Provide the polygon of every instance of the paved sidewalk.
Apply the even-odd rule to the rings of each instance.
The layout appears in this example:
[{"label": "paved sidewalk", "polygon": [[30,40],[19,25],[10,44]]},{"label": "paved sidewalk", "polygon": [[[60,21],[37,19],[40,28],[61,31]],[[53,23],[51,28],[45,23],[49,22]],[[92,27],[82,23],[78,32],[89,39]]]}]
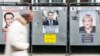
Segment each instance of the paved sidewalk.
[{"label": "paved sidewalk", "polygon": [[[66,54],[34,54],[31,56],[66,56]],[[100,56],[100,54],[72,54],[69,56]],[[5,56],[1,54],[0,56]],[[68,56],[68,55],[67,54],[67,56]]]},{"label": "paved sidewalk", "polygon": [[[66,54],[33,54],[33,56],[66,56]],[[100,54],[72,54],[69,56],[100,56]],[[68,55],[67,54],[67,56],[68,56]]]}]

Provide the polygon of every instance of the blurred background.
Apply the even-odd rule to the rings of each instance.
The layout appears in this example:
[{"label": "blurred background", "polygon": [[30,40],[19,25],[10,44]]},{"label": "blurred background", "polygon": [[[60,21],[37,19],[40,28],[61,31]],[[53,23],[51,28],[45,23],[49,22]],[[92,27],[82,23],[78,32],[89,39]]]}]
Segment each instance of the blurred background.
[{"label": "blurred background", "polygon": [[[29,52],[30,56],[32,52],[32,56],[64,56],[68,55],[75,56],[100,56],[99,53],[100,55],[100,45],[95,45],[94,46],[92,45],[93,46],[86,45],[81,46],[83,45],[74,45],[68,46],[70,45],[69,42],[68,42],[65,40],[64,44],[65,42],[65,44],[56,45],[52,44],[54,45],[50,44],[52,45],[46,45],[45,43],[45,46],[42,42],[42,46],[40,42],[40,45],[33,40],[31,40],[35,42],[33,43],[29,43],[31,44],[29,50]],[[19,2],[23,2],[21,3],[25,2],[33,4],[36,3],[45,3],[49,4],[50,3],[55,3],[53,4],[57,3],[60,4],[58,3],[63,3],[68,4],[74,2],[78,3],[82,2],[86,2],[95,3],[93,2],[97,3],[95,2],[99,3],[100,1],[100,0],[0,0],[0,3],[4,3],[9,2],[13,4],[14,3]],[[5,44],[1,42],[3,41],[1,40],[3,40],[1,36],[0,37],[0,55],[3,56],[5,48]],[[58,19],[58,21],[62,21],[60,20],[59,19],[59,18],[63,18],[63,19],[62,22],[65,20],[66,22],[65,18],[67,18],[66,16],[64,19],[63,17],[67,15],[67,11],[63,12],[65,11],[57,11],[57,13],[61,13],[59,12],[63,13],[59,15],[63,15],[61,16],[57,15],[59,16]],[[36,26],[36,24],[40,24],[37,22],[42,20],[40,19],[34,21],[38,21],[34,23],[31,23],[34,25],[32,26],[34,27],[30,27],[34,29],[31,31],[37,31],[39,30],[35,27],[34,26]],[[35,11],[35,13],[36,13],[39,15],[35,18],[39,18],[41,16],[43,16],[38,14],[41,13],[42,15],[43,11],[40,10],[40,7],[39,10],[39,12]],[[33,37],[35,33],[36,35],[35,34],[36,38],[38,36],[37,33],[33,32],[33,36],[32,34]],[[67,38],[67,36],[65,36],[65,38],[66,40]],[[62,30],[63,28],[60,29],[63,31],[65,30]],[[62,34],[62,35],[66,35],[67,33],[66,34]],[[60,25],[60,27],[64,27],[62,26]],[[61,43],[63,42],[59,42],[57,43]],[[68,44],[67,46],[66,44],[67,42]],[[65,27],[67,25],[66,23]],[[65,13],[64,15],[62,14]],[[63,23],[60,24],[65,24]],[[54,7],[53,9],[55,9]],[[48,8],[47,10],[49,10]],[[39,41],[38,39],[37,41]],[[63,41],[62,39],[61,41]]]}]

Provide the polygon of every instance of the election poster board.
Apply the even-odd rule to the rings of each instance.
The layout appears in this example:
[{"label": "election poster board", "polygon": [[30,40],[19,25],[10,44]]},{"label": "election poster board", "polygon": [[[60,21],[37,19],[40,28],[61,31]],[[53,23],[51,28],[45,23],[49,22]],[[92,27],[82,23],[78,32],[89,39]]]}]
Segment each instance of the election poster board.
[{"label": "election poster board", "polygon": [[66,31],[67,25],[67,15],[66,17],[67,13],[67,7],[65,6],[33,6],[32,8],[35,14],[35,19],[32,24],[32,44],[35,45],[66,45],[66,40],[67,42],[66,38],[67,40],[67,34],[66,36],[67,32],[67,29]]},{"label": "election poster board", "polygon": [[[24,10],[29,10],[29,6],[16,6],[18,5],[14,6],[9,6],[11,5],[7,6],[2,6],[4,5],[0,6],[0,15],[1,19],[0,22],[0,44],[4,44],[7,40],[8,39],[7,34],[8,29],[12,22],[13,24],[14,20],[16,20],[18,15],[20,15],[24,13],[26,11]],[[28,25],[27,28],[28,30]]]},{"label": "election poster board", "polygon": [[100,41],[99,38],[100,40],[99,36],[100,30],[99,29],[100,25],[99,27],[100,19],[99,20],[100,16],[100,10],[99,6],[71,6],[70,9],[70,44],[73,45],[88,45],[86,46],[91,45],[100,45],[99,41],[100,43]]}]

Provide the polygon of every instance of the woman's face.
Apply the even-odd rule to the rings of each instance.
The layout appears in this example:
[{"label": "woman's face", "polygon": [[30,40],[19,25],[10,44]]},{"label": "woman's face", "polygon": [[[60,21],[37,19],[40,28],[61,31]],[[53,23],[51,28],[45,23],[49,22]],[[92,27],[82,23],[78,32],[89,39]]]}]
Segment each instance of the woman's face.
[{"label": "woman's face", "polygon": [[89,17],[85,18],[84,17],[83,23],[85,28],[87,29],[91,28],[92,24],[92,22],[91,18],[87,18]]},{"label": "woman's face", "polygon": [[9,15],[6,15],[6,20],[5,20],[7,25],[9,26],[12,22],[13,20],[13,16],[11,14],[7,14]]}]

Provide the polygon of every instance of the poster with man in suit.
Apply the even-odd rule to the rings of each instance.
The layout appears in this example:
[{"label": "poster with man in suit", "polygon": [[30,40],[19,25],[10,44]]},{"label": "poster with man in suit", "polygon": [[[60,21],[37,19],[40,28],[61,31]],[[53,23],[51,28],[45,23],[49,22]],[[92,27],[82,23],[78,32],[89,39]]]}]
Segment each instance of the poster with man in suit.
[{"label": "poster with man in suit", "polygon": [[58,20],[56,18],[56,20],[53,18],[54,14],[53,12],[48,12],[47,16],[48,15],[48,17],[45,17],[47,18],[43,21],[43,25],[58,25]]},{"label": "poster with man in suit", "polygon": [[58,29],[59,27],[58,28],[59,24],[57,17],[58,16],[57,11],[53,12],[52,11],[48,11],[48,13],[46,10],[46,15],[48,15],[44,17],[43,20],[43,33],[58,33]]},{"label": "poster with man in suit", "polygon": [[4,38],[3,36],[3,38],[6,43],[7,39],[7,36],[6,35],[8,31],[9,26],[11,25],[15,18],[15,14],[17,14],[19,9],[20,8],[15,7],[7,6],[9,7],[5,6],[3,7],[2,5],[2,13],[3,11],[2,15],[3,13],[3,17],[2,30]]}]

